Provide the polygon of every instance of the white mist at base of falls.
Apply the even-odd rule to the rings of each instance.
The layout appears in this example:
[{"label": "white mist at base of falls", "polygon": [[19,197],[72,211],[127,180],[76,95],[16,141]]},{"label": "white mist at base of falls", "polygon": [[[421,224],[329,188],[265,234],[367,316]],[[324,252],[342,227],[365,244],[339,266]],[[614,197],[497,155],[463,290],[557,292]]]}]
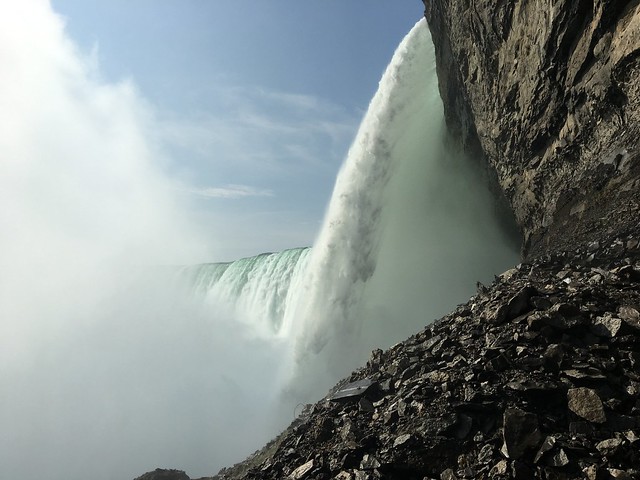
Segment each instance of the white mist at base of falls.
[{"label": "white mist at base of falls", "polygon": [[[0,219],[10,235],[0,236],[0,377],[3,387],[0,397],[0,478],[92,478],[98,480],[133,478],[156,467],[185,469],[191,477],[207,476],[254,451],[292,420],[297,403],[317,400],[343,375],[365,362],[371,350],[400,341],[470,297],[478,280],[486,282],[519,259],[496,215],[479,167],[444,146],[443,110],[438,96],[432,45],[423,19],[404,39],[384,75],[337,180],[324,224],[313,247],[257,256],[228,264],[199,265],[180,269],[136,267],[131,264],[175,263],[198,246],[171,195],[172,184],[154,168],[153,127],[130,87],[94,85],[62,37],[62,25],[49,22],[47,2],[34,2],[46,43],[28,48],[28,54],[4,59],[10,76],[0,81],[0,99],[18,113],[2,124],[13,133],[0,142],[3,174],[0,178],[0,197],[9,208],[0,211]],[[1,32],[17,45],[31,45],[21,36],[27,28],[9,28],[24,15],[4,21]],[[55,63],[44,55],[60,43]],[[26,83],[38,101],[21,94]],[[47,62],[31,67],[41,54]]]}]

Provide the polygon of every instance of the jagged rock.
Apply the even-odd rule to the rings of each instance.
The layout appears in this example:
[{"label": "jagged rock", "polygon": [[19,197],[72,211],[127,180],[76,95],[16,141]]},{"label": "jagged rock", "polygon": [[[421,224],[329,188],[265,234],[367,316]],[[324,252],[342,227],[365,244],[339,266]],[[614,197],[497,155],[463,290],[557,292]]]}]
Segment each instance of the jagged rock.
[{"label": "jagged rock", "polygon": [[628,325],[636,330],[640,330],[640,312],[635,308],[627,306],[623,306],[619,308],[619,317]]},{"label": "jagged rock", "polygon": [[538,293],[532,286],[526,286],[510,299],[507,304],[504,304],[497,308],[488,318],[489,322],[493,324],[500,324],[508,320],[510,320],[529,310],[529,299]]},{"label": "jagged rock", "polygon": [[594,390],[587,388],[574,388],[568,390],[567,397],[569,409],[577,415],[593,423],[604,423],[606,419],[601,399]]},{"label": "jagged rock", "polygon": [[340,436],[344,442],[354,442],[360,437],[360,433],[355,425],[350,419],[346,419],[344,425],[340,430]]},{"label": "jagged rock", "polygon": [[636,434],[636,432],[630,430],[625,432],[624,431],[624,435],[627,440],[630,444],[634,444],[639,441],[640,441],[640,437]]},{"label": "jagged rock", "polygon": [[591,329],[593,333],[599,336],[608,337],[615,337],[619,332],[622,325],[622,320],[618,318],[615,318],[610,315],[600,316],[602,317],[597,317]]},{"label": "jagged rock", "polygon": [[584,475],[587,480],[596,480],[598,476],[598,468],[594,465],[588,465],[590,466],[584,468],[583,471]]},{"label": "jagged rock", "polygon": [[377,384],[371,379],[363,379],[348,384],[339,389],[331,396],[331,400],[339,402],[354,400],[358,399]]},{"label": "jagged rock", "polygon": [[358,402],[358,406],[360,410],[360,411],[367,412],[374,412],[375,409],[372,403],[372,402],[365,398],[361,398]]},{"label": "jagged rock", "polygon": [[492,478],[498,476],[503,476],[507,474],[508,468],[508,464],[505,460],[501,460],[493,466],[490,472],[490,475]]},{"label": "jagged rock", "polygon": [[447,372],[437,371],[433,371],[426,374],[425,378],[432,383],[441,384],[447,382],[449,379],[449,375]]},{"label": "jagged rock", "polygon": [[404,434],[395,438],[395,439],[393,443],[393,447],[395,448],[407,445],[408,443],[412,441],[412,435],[410,434]]},{"label": "jagged rock", "polygon": [[353,477],[350,472],[343,471],[337,474],[334,480],[353,480]]},{"label": "jagged rock", "polygon": [[453,469],[445,469],[440,475],[440,479],[443,480],[457,480],[457,478]]},{"label": "jagged rock", "polygon": [[360,463],[360,469],[365,470],[370,470],[380,468],[381,464],[377,458],[371,455],[367,454],[365,455],[364,455],[361,462]]},{"label": "jagged rock", "polygon": [[615,479],[626,480],[634,480],[634,476],[623,470],[612,468],[607,469],[607,470],[610,476]]},{"label": "jagged rock", "polygon": [[569,459],[564,449],[560,449],[551,459],[549,464],[555,467],[563,467],[569,464]]},{"label": "jagged rock", "polygon": [[623,443],[622,439],[616,438],[612,438],[601,441],[596,445],[596,449],[603,455],[610,455],[616,452],[620,448]]},{"label": "jagged rock", "polygon": [[564,349],[562,345],[556,344],[550,344],[546,349],[543,355],[543,364],[547,370],[558,370],[560,367],[564,357]]},{"label": "jagged rock", "polygon": [[543,381],[532,379],[528,379],[524,378],[513,382],[509,382],[506,386],[511,389],[516,391],[527,392],[546,393],[548,394],[553,392],[559,388],[555,383],[548,381]]},{"label": "jagged rock", "polygon": [[292,480],[300,480],[306,478],[307,474],[314,468],[314,461],[313,459],[309,461],[298,467],[290,474],[288,478]]},{"label": "jagged rock", "polygon": [[534,459],[534,463],[539,463],[542,458],[543,458],[544,454],[551,450],[556,444],[556,439],[552,436],[548,436],[541,445]]},{"label": "jagged rock", "polygon": [[507,458],[518,459],[529,449],[537,447],[541,439],[538,423],[538,419],[536,415],[516,408],[510,408],[505,411],[503,419],[503,443],[502,452]]},{"label": "jagged rock", "polygon": [[583,369],[576,369],[564,370],[562,373],[568,377],[577,380],[582,379],[586,379],[594,381],[601,380],[605,380],[606,376],[599,370],[592,367],[588,367]]},{"label": "jagged rock", "polygon": [[438,334],[424,342],[423,346],[424,350],[430,351],[435,345],[442,341],[443,336]]}]

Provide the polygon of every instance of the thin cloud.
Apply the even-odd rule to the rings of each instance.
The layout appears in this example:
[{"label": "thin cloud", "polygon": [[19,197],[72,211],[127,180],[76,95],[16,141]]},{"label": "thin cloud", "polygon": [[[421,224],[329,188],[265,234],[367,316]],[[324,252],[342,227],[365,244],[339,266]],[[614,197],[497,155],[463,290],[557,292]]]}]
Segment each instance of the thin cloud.
[{"label": "thin cloud", "polygon": [[[227,183],[231,176],[245,175],[274,176],[280,178],[284,175],[300,174],[313,176],[328,171],[334,172],[342,162],[360,119],[360,113],[350,111],[339,105],[313,95],[291,94],[268,90],[262,87],[231,87],[219,86],[210,92],[210,101],[219,107],[207,111],[193,112],[186,116],[179,116],[166,111],[160,126],[163,139],[182,158],[193,162],[208,171],[215,172],[215,177],[207,178],[207,183]],[[254,183],[254,178],[247,178],[238,183]],[[294,151],[304,151],[303,155],[295,156]],[[231,171],[231,175],[225,178],[225,173]]]},{"label": "thin cloud", "polygon": [[261,189],[245,185],[237,185],[232,184],[221,187],[189,188],[189,193],[202,197],[211,198],[236,199],[250,197],[273,197],[274,195],[273,191],[268,189]]},{"label": "thin cloud", "polygon": [[252,105],[260,104],[265,106],[269,105],[277,107],[280,109],[302,111],[313,114],[324,113],[322,114],[332,113],[337,115],[346,113],[345,108],[340,105],[318,96],[307,94],[285,92],[258,86],[244,85],[246,86],[235,86],[225,89],[225,94],[232,102],[240,104],[244,103],[248,103]]}]

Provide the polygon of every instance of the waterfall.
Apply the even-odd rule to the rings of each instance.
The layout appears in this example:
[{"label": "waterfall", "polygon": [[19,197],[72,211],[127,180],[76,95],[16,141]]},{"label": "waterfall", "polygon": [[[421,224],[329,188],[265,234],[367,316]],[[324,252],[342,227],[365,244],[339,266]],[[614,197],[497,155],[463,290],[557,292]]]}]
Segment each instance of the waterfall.
[{"label": "waterfall", "polygon": [[328,386],[364,362],[372,349],[390,347],[467,299],[475,291],[477,281],[490,282],[494,276],[518,261],[517,251],[498,216],[480,166],[446,144],[442,105],[438,92],[433,46],[426,23],[422,18],[401,42],[384,74],[338,176],[320,233],[312,248],[258,256],[234,262],[197,267],[197,287],[219,312],[219,308],[231,309],[236,318],[262,334],[285,341],[288,346],[288,391],[298,400],[310,401],[323,394]]},{"label": "waterfall", "polygon": [[184,271],[196,292],[217,312],[224,310],[235,319],[251,326],[256,332],[260,332],[267,337],[280,334],[286,309],[293,301],[291,297],[297,294],[290,287],[291,283],[298,284],[306,269],[306,264],[310,248],[296,248],[277,253],[270,253],[242,259],[229,263],[216,263],[187,267]]}]

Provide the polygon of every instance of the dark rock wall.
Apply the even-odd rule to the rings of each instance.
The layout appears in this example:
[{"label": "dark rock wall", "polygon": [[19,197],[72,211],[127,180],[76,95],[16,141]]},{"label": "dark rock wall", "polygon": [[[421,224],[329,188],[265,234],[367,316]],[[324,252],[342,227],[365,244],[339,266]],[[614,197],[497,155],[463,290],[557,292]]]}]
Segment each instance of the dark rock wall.
[{"label": "dark rock wall", "polygon": [[424,0],[426,17],[430,26],[436,50],[440,89],[450,130],[473,155],[484,155],[506,197],[524,234],[526,253],[536,254],[552,249],[565,248],[577,240],[592,240],[604,232],[621,232],[637,222],[640,169],[638,159],[640,104],[640,0],[550,0],[546,1],[480,0]]}]

